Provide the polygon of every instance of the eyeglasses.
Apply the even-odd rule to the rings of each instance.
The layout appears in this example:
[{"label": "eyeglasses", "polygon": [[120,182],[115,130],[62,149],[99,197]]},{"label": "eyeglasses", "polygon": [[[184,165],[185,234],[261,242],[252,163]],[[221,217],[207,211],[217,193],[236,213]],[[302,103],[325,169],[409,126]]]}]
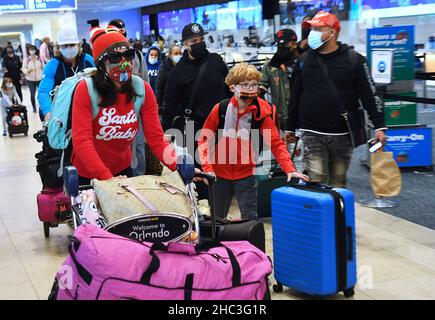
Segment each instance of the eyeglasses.
[{"label": "eyeglasses", "polygon": [[258,89],[259,84],[257,83],[250,83],[252,84],[246,83],[241,83],[239,84],[241,88],[245,90]]},{"label": "eyeglasses", "polygon": [[135,57],[135,53],[134,49],[128,49],[127,51],[123,52],[113,51],[104,56],[109,62],[114,64],[117,63],[121,62],[121,61],[123,57],[128,61],[132,61]]}]

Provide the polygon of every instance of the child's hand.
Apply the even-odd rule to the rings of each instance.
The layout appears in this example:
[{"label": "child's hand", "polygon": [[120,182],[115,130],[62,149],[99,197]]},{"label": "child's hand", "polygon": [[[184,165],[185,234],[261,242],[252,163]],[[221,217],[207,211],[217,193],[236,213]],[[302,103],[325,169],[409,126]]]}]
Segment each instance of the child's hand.
[{"label": "child's hand", "polygon": [[287,175],[288,179],[287,182],[291,182],[289,181],[293,178],[296,178],[301,179],[307,182],[311,181],[310,180],[310,178],[306,175],[302,174],[298,172],[292,172]]}]

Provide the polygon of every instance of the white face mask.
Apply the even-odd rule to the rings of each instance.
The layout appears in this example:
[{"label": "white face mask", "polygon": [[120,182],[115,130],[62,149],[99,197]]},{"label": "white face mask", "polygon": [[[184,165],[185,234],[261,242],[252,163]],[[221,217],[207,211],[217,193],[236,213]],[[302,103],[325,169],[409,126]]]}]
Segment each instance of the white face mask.
[{"label": "white face mask", "polygon": [[157,58],[153,58],[149,57],[148,60],[148,62],[152,65],[156,65],[154,64],[158,63],[158,59]]},{"label": "white face mask", "polygon": [[179,62],[182,57],[182,55],[176,55],[172,56],[172,59],[176,65],[178,62]]},{"label": "white face mask", "polygon": [[7,82],[6,87],[10,89],[14,87],[13,83],[8,83]]},{"label": "white face mask", "polygon": [[34,56],[36,53],[36,51],[32,50],[28,52],[31,54],[29,55]]},{"label": "white face mask", "polygon": [[75,58],[78,54],[78,46],[73,46],[75,47],[71,47],[65,48],[60,50],[62,55],[67,59],[71,59]]}]

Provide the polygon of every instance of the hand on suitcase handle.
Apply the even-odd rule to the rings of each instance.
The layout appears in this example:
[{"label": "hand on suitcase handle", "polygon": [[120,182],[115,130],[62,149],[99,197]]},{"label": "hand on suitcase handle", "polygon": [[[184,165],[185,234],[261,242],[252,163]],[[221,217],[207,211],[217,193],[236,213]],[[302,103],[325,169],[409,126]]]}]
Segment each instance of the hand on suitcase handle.
[{"label": "hand on suitcase handle", "polygon": [[195,178],[205,179],[206,180],[208,185],[211,186],[213,185],[216,180],[216,176],[214,174],[210,173],[199,172],[195,172]]}]

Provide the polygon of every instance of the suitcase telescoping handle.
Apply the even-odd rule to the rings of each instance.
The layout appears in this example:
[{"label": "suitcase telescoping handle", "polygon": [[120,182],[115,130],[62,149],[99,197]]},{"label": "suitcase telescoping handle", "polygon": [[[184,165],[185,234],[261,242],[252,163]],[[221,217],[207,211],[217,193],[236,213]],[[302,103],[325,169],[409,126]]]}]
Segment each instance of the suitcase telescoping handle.
[{"label": "suitcase telescoping handle", "polygon": [[334,187],[324,184],[318,182],[304,181],[302,179],[296,178],[292,178],[288,183],[288,185],[292,187],[297,186],[299,186],[311,188],[324,189],[330,190]]},{"label": "suitcase telescoping handle", "polygon": [[212,175],[204,173],[198,173],[194,175],[196,176],[194,177],[206,179],[208,183],[209,187],[209,202],[211,218],[212,226],[212,240],[216,241],[217,240],[216,227],[217,229],[216,217],[214,211],[214,184],[216,180],[216,177]]}]

